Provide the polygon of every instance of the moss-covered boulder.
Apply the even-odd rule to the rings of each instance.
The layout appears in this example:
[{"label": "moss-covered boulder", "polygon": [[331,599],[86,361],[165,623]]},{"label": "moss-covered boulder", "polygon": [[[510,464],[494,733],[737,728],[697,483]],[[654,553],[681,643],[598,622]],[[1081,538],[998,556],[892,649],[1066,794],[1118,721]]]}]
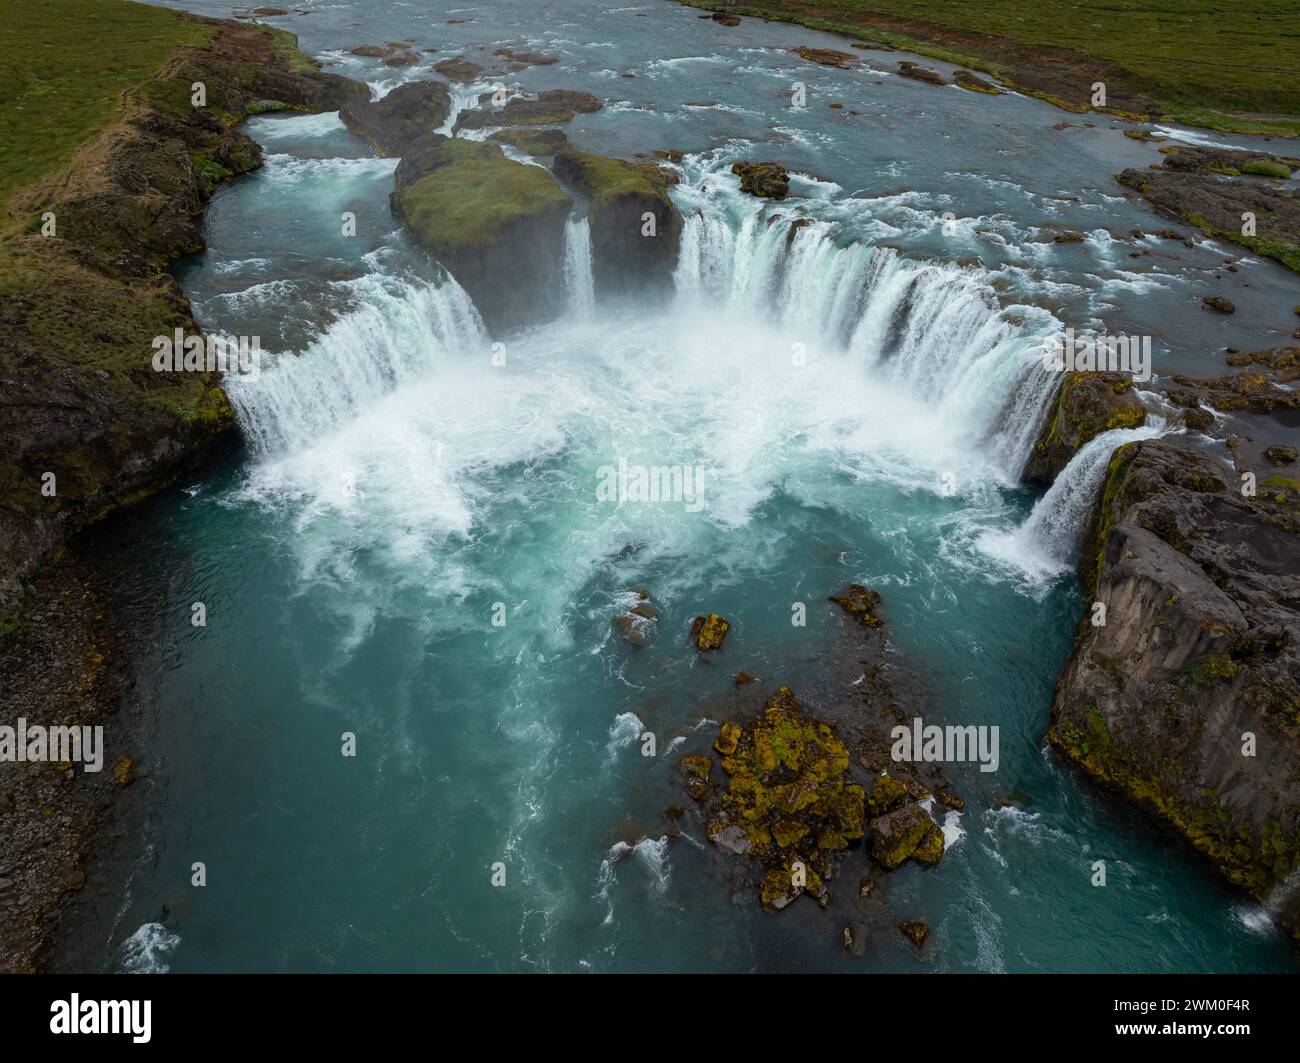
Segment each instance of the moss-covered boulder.
[{"label": "moss-covered boulder", "polygon": [[451,110],[450,93],[445,83],[432,81],[415,81],[398,86],[378,101],[360,100],[350,102],[340,110],[340,118],[351,131],[364,138],[383,156],[400,156],[421,136],[439,128],[446,122]]},{"label": "moss-covered boulder", "polygon": [[391,205],[413,238],[439,261],[469,293],[488,327],[494,331],[551,319],[563,312],[567,300],[563,281],[563,231],[573,203],[545,169],[509,160],[495,144],[426,136],[399,163]]},{"label": "moss-covered boulder", "polygon": [[741,161],[732,165],[731,171],[741,178],[740,188],[742,192],[762,198],[784,200],[789,193],[789,174],[785,167],[773,162],[760,162],[754,163]]},{"label": "moss-covered boulder", "polygon": [[849,750],[828,725],[804,716],[794,694],[784,686],[774,693],[759,718],[748,727],[732,721],[724,722],[714,746],[721,755],[720,766],[727,779],[725,788],[708,788],[709,757],[684,758],[679,767],[687,779],[688,791],[705,802],[709,819],[708,836],[721,850],[757,858],[764,872],[760,893],[765,907],[781,909],[805,890],[819,898],[825,895],[824,881],[832,875],[836,855],[863,838],[866,800],[864,789],[849,778]]},{"label": "moss-covered boulder", "polygon": [[[872,857],[883,867],[892,871],[913,855],[937,826],[919,802],[912,802],[870,821],[871,845]],[[938,834],[939,855],[942,854],[943,837],[940,830]]]},{"label": "moss-covered boulder", "polygon": [[866,801],[868,811],[872,819],[881,816],[899,807],[909,799],[910,789],[906,782],[885,773],[876,777]]},{"label": "moss-covered boulder", "polygon": [[838,595],[829,596],[828,600],[834,603],[865,626],[873,628],[880,626],[884,621],[875,612],[881,601],[880,593],[857,584],[850,584],[845,591]]},{"label": "moss-covered boulder", "polygon": [[1146,410],[1134,391],[1131,379],[1117,372],[1063,372],[1060,386],[1049,409],[1048,417],[1032,449],[1022,474],[1025,482],[1039,486],[1049,486],[1082,446],[1101,433],[1113,429],[1139,427],[1146,421]]},{"label": "moss-covered boulder", "polygon": [[499,130],[489,136],[487,140],[508,145],[531,156],[538,157],[554,156],[569,143],[566,136],[561,130],[546,128],[520,127]]},{"label": "moss-covered boulder", "polygon": [[692,623],[690,637],[699,652],[708,653],[721,648],[730,629],[730,623],[718,614],[711,613],[706,616],[697,616]]},{"label": "moss-covered boulder", "polygon": [[463,55],[438,62],[433,65],[433,70],[450,80],[466,84],[473,83],[484,70],[483,65],[468,59]]},{"label": "moss-covered boulder", "polygon": [[643,299],[647,293],[669,293],[672,288],[672,277],[678,257],[682,220],[667,191],[675,177],[654,164],[638,164],[582,152],[566,146],[554,156],[555,175],[589,200],[589,221],[591,237],[593,273],[597,294],[602,297],[636,296]]}]

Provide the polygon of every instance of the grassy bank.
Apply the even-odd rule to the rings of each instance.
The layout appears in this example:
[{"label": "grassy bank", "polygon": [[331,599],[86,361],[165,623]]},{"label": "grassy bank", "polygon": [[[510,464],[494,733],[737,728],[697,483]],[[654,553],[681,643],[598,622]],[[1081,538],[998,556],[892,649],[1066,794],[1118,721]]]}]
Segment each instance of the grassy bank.
[{"label": "grassy bank", "polygon": [[723,0],[682,0],[692,7],[789,21],[871,42],[881,43],[990,72],[1019,89],[1072,110],[1086,109],[1094,80],[1106,82],[1111,109],[1228,131],[1300,136],[1300,26],[1291,0],[1146,0],[1140,5],[1048,4],[1028,5],[1018,0],[924,0],[768,0],[734,3]]}]

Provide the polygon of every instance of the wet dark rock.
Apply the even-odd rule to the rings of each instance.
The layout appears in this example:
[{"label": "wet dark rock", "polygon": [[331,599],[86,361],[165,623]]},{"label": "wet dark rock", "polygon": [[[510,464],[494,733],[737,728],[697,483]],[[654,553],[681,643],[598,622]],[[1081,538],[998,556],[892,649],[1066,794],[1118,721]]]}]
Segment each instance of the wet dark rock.
[{"label": "wet dark rock", "polygon": [[[1300,484],[1262,469],[1234,469],[1182,440],[1137,441],[1115,451],[1082,551],[1079,571],[1090,601],[1104,602],[1108,611],[1105,625],[1080,624],[1075,647],[1056,687],[1048,738],[1054,746],[1092,776],[1130,797],[1178,830],[1229,879],[1263,902],[1300,863],[1300,525]],[[1283,921],[1296,933],[1297,895],[1279,901]],[[1241,474],[1250,470],[1258,480],[1255,496],[1243,494]]]},{"label": "wet dark rock", "polygon": [[460,56],[438,62],[433,65],[432,69],[450,80],[457,81],[467,84],[472,83],[483,72],[484,68],[481,64]]},{"label": "wet dark rock", "polygon": [[844,69],[849,69],[860,63],[859,57],[841,51],[804,46],[800,46],[791,50],[796,54],[808,61],[821,65]]},{"label": "wet dark rock", "polygon": [[930,933],[930,929],[926,921],[916,920],[908,920],[899,924],[899,929],[912,944],[919,949],[923,946]]},{"label": "wet dark rock", "polygon": [[567,136],[560,130],[543,128],[522,127],[499,130],[488,137],[489,141],[506,144],[535,157],[553,156],[565,148],[568,144]]},{"label": "wet dark rock", "polygon": [[414,81],[398,86],[378,101],[362,100],[351,102],[340,110],[340,118],[350,130],[370,142],[381,155],[402,156],[418,139],[444,124],[451,112],[451,98],[446,84],[435,81]]},{"label": "wet dark rock", "polygon": [[861,623],[869,627],[878,627],[884,622],[875,612],[882,599],[878,592],[857,584],[851,584],[839,595],[829,596],[828,600],[834,603]]},{"label": "wet dark rock", "polygon": [[623,612],[615,616],[612,622],[626,642],[636,647],[641,648],[649,644],[659,613],[650,600],[649,592],[643,588],[636,588],[629,594],[637,600]]},{"label": "wet dark rock", "polygon": [[508,48],[499,48],[492,53],[498,57],[523,66],[550,65],[558,63],[558,58],[533,51],[519,51]]},{"label": "wet dark rock", "polygon": [[1227,357],[1227,364],[1242,371],[1215,378],[1193,378],[1174,373],[1166,387],[1166,396],[1176,405],[1190,409],[1203,404],[1221,412],[1241,412],[1266,413],[1300,408],[1300,393],[1294,386],[1300,379],[1300,347],[1279,347],[1253,352],[1238,352]]},{"label": "wet dark rock", "polygon": [[1231,314],[1235,312],[1235,305],[1230,301],[1223,297],[1215,295],[1205,295],[1202,299],[1202,308],[1225,314]]}]

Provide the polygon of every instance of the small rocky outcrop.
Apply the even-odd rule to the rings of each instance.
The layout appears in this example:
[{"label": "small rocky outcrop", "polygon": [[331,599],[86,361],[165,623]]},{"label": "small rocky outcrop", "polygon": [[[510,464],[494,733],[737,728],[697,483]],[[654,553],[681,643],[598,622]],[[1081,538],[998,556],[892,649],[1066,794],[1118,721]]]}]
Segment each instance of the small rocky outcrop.
[{"label": "small rocky outcrop", "polygon": [[911,61],[903,61],[898,64],[898,72],[901,76],[936,85],[945,85],[946,81],[942,74],[935,70],[923,67]]},{"label": "small rocky outcrop", "polygon": [[832,49],[815,48],[806,46],[801,46],[791,49],[795,54],[808,61],[821,65],[842,69],[850,69],[860,63],[860,58],[851,54]]},{"label": "small rocky outcrop", "polygon": [[1224,314],[1230,314],[1235,313],[1235,305],[1229,300],[1223,297],[1215,295],[1205,295],[1202,299],[1202,308],[1208,310]]},{"label": "small rocky outcrop", "polygon": [[776,200],[784,200],[789,193],[789,174],[785,167],[773,162],[750,163],[741,161],[734,164],[730,170],[741,178],[741,191],[754,196]]},{"label": "small rocky outcrop", "polygon": [[953,72],[953,80],[956,85],[967,90],[989,94],[1001,94],[1001,89],[991,82],[967,70],[960,69]]},{"label": "small rocky outcrop", "polygon": [[1245,412],[1269,414],[1278,411],[1300,409],[1300,393],[1294,386],[1300,379],[1300,347],[1278,347],[1255,352],[1238,352],[1228,356],[1227,363],[1240,371],[1213,378],[1193,378],[1180,374],[1173,375],[1165,386],[1166,397],[1174,404],[1186,410],[1208,406],[1220,412]]},{"label": "small rocky outcrop", "polygon": [[551,319],[563,312],[566,296],[563,284],[563,230],[573,202],[545,169],[509,160],[498,145],[427,135],[413,144],[397,167],[391,207],[413,238],[453,275],[472,298],[489,329],[495,331]]},{"label": "small rocky outcrop", "polygon": [[1049,409],[1047,420],[1039,434],[1022,473],[1024,482],[1040,486],[1049,486],[1082,446],[1098,435],[1113,429],[1138,427],[1145,423],[1146,409],[1134,392],[1130,378],[1119,373],[1070,371],[1062,374],[1061,384]]},{"label": "small rocky outcrop", "polygon": [[641,648],[649,644],[659,615],[658,609],[651,603],[649,591],[644,588],[635,588],[625,596],[629,601],[624,610],[616,615],[612,622],[624,640],[634,647]]},{"label": "small rocky outcrop", "polygon": [[445,83],[432,81],[415,81],[398,86],[378,101],[363,100],[350,103],[340,110],[340,118],[349,129],[369,141],[382,156],[402,156],[417,139],[442,126],[451,112],[450,93]]},{"label": "small rocky outcrop", "polygon": [[[783,686],[773,694],[761,716],[748,727],[731,722],[724,723],[715,744],[727,788],[715,792],[700,790],[700,799],[710,798],[707,834],[722,850],[758,859],[764,870],[760,893],[763,906],[779,911],[805,892],[818,898],[826,892],[824,881],[833,871],[834,856],[864,835],[865,790],[848,779],[849,751],[828,725],[805,718],[792,691]],[[683,760],[682,772],[690,778],[707,781],[710,775],[699,759]]]},{"label": "small rocky outcrop", "polygon": [[555,153],[554,168],[557,177],[589,200],[588,216],[591,240],[593,274],[597,296],[603,298],[671,292],[683,222],[667,191],[676,176],[652,163],[638,164],[578,151],[567,145]]},{"label": "small rocky outcrop", "polygon": [[475,81],[484,69],[483,65],[468,59],[462,55],[435,63],[432,68],[436,72],[453,81],[469,84]]},{"label": "small rocky outcrop", "polygon": [[[1186,148],[1166,156],[1161,169],[1126,169],[1116,177],[1120,183],[1137,191],[1162,214],[1196,226],[1208,235],[1237,243],[1259,254],[1273,258],[1294,270],[1300,271],[1300,195],[1274,182],[1253,177],[1235,177],[1191,169],[1180,169]],[[1255,230],[1253,234],[1242,233],[1244,213],[1254,214]],[[1203,165],[1203,156],[1198,156],[1197,166]]]},{"label": "small rocky outcrop", "polygon": [[1281,157],[1262,152],[1194,146],[1179,143],[1160,149],[1163,156],[1162,169],[1201,175],[1214,174],[1228,176],[1254,175],[1286,180],[1300,165],[1300,159]]},{"label": "small rocky outcrop", "polygon": [[917,920],[908,920],[900,923],[899,928],[903,934],[917,949],[921,949],[930,934],[930,927],[925,921]]},{"label": "small rocky outcrop", "polygon": [[730,629],[730,622],[716,613],[711,613],[706,616],[698,616],[693,620],[689,637],[700,653],[709,653],[721,648]]},{"label": "small rocky outcrop", "polygon": [[884,622],[876,612],[881,601],[880,593],[858,584],[850,584],[843,593],[827,598],[864,625],[870,627],[878,627]]},{"label": "small rocky outcrop", "polygon": [[521,69],[527,66],[548,65],[555,64],[559,61],[556,57],[533,51],[524,51],[503,47],[495,50],[493,54],[497,57],[508,61],[517,69]]},{"label": "small rocky outcrop", "polygon": [[570,122],[578,113],[594,113],[604,106],[597,97],[588,93],[571,90],[550,90],[541,92],[534,98],[516,97],[499,106],[493,104],[491,93],[481,96],[478,108],[465,111],[459,116],[456,130],[480,129],[500,126],[549,125]]},{"label": "small rocky outcrop", "polygon": [[1115,451],[1079,563],[1089,600],[1106,604],[1105,624],[1081,623],[1076,644],[1056,687],[1048,737],[1057,749],[1092,775],[1134,799],[1179,831],[1230,879],[1279,913],[1295,934],[1300,895],[1278,889],[1300,864],[1300,540],[1300,484],[1256,470],[1258,493],[1244,496],[1239,472],[1184,442],[1165,439],[1134,442]]}]

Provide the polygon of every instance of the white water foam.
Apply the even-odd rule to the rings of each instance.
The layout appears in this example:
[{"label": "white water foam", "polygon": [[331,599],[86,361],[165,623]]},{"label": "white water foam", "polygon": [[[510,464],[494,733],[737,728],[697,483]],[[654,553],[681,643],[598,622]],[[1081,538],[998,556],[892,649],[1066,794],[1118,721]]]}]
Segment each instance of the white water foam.
[{"label": "white water foam", "polygon": [[594,313],[595,303],[590,228],[588,218],[569,218],[565,224],[564,241],[564,275],[570,315],[576,322],[590,321]]},{"label": "white water foam", "polygon": [[126,973],[147,974],[165,974],[170,970],[169,962],[172,954],[181,942],[180,936],[170,931],[160,922],[145,923],[120,946],[122,968]]}]

